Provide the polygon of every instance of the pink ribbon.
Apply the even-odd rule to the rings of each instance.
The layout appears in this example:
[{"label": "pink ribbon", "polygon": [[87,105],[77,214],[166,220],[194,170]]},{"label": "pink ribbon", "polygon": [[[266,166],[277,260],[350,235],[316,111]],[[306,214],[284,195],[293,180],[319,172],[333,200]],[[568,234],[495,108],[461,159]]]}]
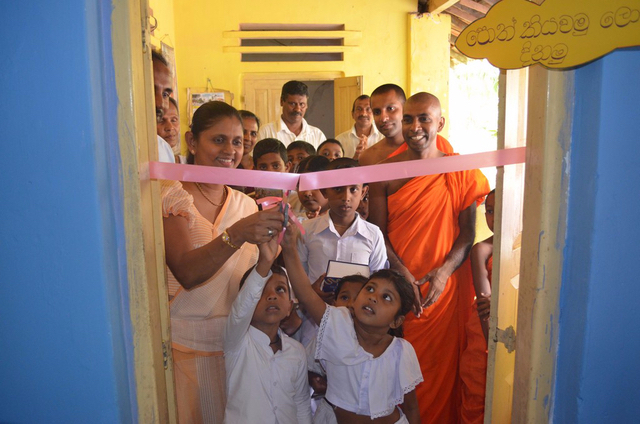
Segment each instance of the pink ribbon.
[{"label": "pink ribbon", "polygon": [[526,146],[473,154],[448,156],[437,158],[358,167],[356,171],[352,168],[304,174],[296,174],[221,168],[217,167],[149,162],[149,178],[258,187],[287,190],[295,190],[299,181],[299,191],[391,180],[497,166],[502,166],[525,162]]},{"label": "pink ribbon", "polygon": [[297,174],[270,172],[251,170],[196,165],[180,164],[175,164],[159,162],[149,162],[149,173],[151,178],[192,182],[220,184],[290,190],[295,190],[299,177]]},{"label": "pink ribbon", "polygon": [[[263,210],[271,209],[276,207],[282,202],[282,198],[278,197],[271,196],[255,200],[257,204],[261,205]],[[291,210],[290,204],[289,206],[288,211],[289,220],[295,224],[300,230],[301,234],[306,234],[303,227]],[[284,226],[279,235],[278,240],[278,244],[280,244],[284,236],[286,229]]]},{"label": "pink ribbon", "polygon": [[339,187],[348,185],[379,182],[428,175],[447,173],[459,171],[520,163],[525,161],[526,146],[474,154],[447,156],[439,158],[408,161],[360,167],[356,169],[350,168],[304,174],[300,174],[299,190],[303,191],[331,187]]}]

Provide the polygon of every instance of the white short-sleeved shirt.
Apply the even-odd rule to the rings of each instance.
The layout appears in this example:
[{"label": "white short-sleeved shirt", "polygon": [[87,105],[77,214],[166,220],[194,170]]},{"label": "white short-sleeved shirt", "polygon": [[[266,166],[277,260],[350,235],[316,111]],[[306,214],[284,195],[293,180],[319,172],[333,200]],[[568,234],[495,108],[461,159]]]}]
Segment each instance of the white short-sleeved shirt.
[{"label": "white short-sleeved shirt", "polygon": [[250,325],[252,317],[265,285],[272,273],[263,279],[254,269],[249,276],[234,303],[226,324],[224,350],[227,379],[227,403],[225,413],[225,424],[244,424],[249,423],[282,424],[311,423],[310,397],[308,381],[306,353],[301,344],[279,331],[283,348],[274,354],[269,344],[271,340],[265,333]]},{"label": "white short-sleeved shirt", "polygon": [[305,233],[301,238],[298,244],[298,252],[304,268],[312,283],[316,281],[326,271],[329,260],[335,260],[368,265],[371,273],[387,267],[387,255],[383,235],[377,226],[364,220],[356,213],[356,218],[354,222],[341,237],[337,231],[330,217],[330,212],[302,223]]},{"label": "white short-sleeved shirt", "polygon": [[278,122],[266,124],[259,129],[258,136],[258,141],[267,138],[275,138],[281,141],[286,146],[297,140],[303,140],[313,145],[317,150],[318,146],[327,138],[319,128],[309,125],[303,117],[302,122],[302,129],[300,135],[295,135],[286,125],[281,117]]},{"label": "white short-sleeved shirt", "polygon": [[[352,158],[360,141],[356,133],[355,124],[351,129],[340,134],[336,138],[341,144],[344,150],[344,157]],[[371,131],[368,137],[368,147],[372,146],[384,138],[383,134],[379,132],[375,124],[372,124]]]},{"label": "white short-sleeved shirt", "polygon": [[400,338],[395,338],[383,353],[375,358],[363,349],[358,342],[352,317],[348,309],[344,307],[333,307],[328,305],[319,327],[315,358],[320,360],[327,372],[327,386],[326,399],[334,405],[356,414],[369,416],[373,419],[391,414],[398,405],[403,403],[404,395],[414,390],[423,380],[418,360],[414,350],[410,343]]}]

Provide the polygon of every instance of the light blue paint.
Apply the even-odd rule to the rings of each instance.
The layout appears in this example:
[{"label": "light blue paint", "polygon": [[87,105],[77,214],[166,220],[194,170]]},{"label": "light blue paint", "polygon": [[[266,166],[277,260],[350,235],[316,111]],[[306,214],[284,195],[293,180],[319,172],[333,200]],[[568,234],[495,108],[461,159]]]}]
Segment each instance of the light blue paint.
[{"label": "light blue paint", "polygon": [[640,85],[640,49],[635,48],[615,52],[576,70],[576,89],[570,175],[568,217],[558,327],[558,355],[552,413],[554,422],[567,423],[637,422],[640,411],[640,366],[638,362],[640,340],[637,336],[637,302],[640,297],[638,246],[640,235],[638,212],[640,208]]},{"label": "light blue paint", "polygon": [[117,146],[115,95],[110,45],[110,3],[96,0],[70,0],[63,2],[4,2],[0,16],[0,52],[3,59],[0,87],[3,94],[0,108],[3,119],[4,161],[0,181],[3,203],[3,219],[0,225],[0,349],[0,422],[85,422],[120,423],[135,422],[137,417],[131,360],[131,340],[127,294],[126,261],[122,224],[122,197]]}]

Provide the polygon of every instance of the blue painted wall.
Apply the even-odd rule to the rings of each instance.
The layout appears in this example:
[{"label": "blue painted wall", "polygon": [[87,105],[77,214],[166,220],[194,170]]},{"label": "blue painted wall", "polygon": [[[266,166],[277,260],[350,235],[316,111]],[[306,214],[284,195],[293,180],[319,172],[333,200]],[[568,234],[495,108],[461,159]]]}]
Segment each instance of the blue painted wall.
[{"label": "blue painted wall", "polygon": [[2,60],[0,79],[3,155],[0,183],[3,203],[0,229],[0,422],[47,422],[110,423],[135,421],[136,413],[130,361],[131,342],[126,281],[126,255],[122,226],[121,193],[115,120],[116,102],[110,46],[110,3],[97,0],[69,0],[62,2],[3,2],[0,17],[0,56]]},{"label": "blue painted wall", "polygon": [[576,70],[576,89],[571,157],[568,226],[560,306],[558,349],[553,421],[557,423],[592,423],[637,422],[640,416],[640,340],[638,329],[638,304],[640,300],[640,221],[639,217],[640,205],[640,49],[634,48],[616,52]]}]

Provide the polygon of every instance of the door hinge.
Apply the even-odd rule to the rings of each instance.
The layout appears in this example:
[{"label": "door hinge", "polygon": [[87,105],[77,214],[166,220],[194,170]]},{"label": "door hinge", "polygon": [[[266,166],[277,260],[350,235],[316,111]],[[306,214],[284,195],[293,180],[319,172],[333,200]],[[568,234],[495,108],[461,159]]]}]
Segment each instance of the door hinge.
[{"label": "door hinge", "polygon": [[497,327],[496,331],[496,335],[494,339],[495,342],[504,344],[506,348],[508,353],[514,352],[516,345],[516,333],[512,325],[503,330]]},{"label": "door hinge", "polygon": [[165,340],[163,340],[162,343],[163,361],[164,369],[167,370],[168,368],[168,351],[167,344]]}]

